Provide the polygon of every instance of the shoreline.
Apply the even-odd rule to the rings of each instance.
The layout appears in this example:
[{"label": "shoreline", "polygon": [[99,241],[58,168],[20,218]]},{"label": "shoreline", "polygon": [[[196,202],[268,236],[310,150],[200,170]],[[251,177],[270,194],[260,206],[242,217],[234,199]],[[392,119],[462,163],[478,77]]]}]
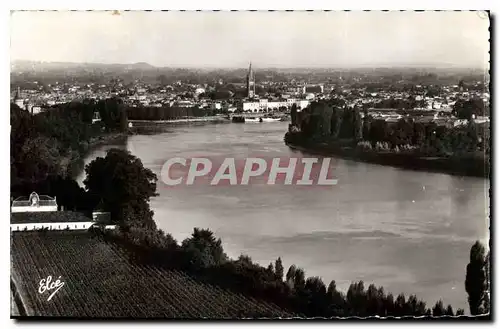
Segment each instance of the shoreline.
[{"label": "shoreline", "polygon": [[65,173],[67,177],[73,178],[79,174],[77,173],[84,169],[82,165],[85,158],[92,150],[100,146],[114,143],[126,140],[131,133],[129,132],[117,132],[113,133],[108,133],[94,137],[87,143],[83,144],[83,151],[77,152],[77,156],[72,157],[69,161],[68,171]]},{"label": "shoreline", "polygon": [[486,179],[490,178],[489,170],[484,162],[479,163],[478,159],[453,158],[437,157],[418,157],[411,154],[406,154],[371,152],[363,151],[351,148],[341,148],[323,147],[320,145],[312,147],[307,147],[290,143],[285,140],[285,144],[291,149],[306,153],[338,158],[398,168],[408,170],[448,174],[456,176],[481,177]]},{"label": "shoreline", "polygon": [[147,135],[163,133],[168,132],[168,128],[178,126],[189,126],[191,125],[196,126],[218,124],[227,124],[231,121],[228,119],[217,117],[211,117],[209,118],[196,118],[190,119],[168,120],[129,120],[133,125],[129,130],[129,134],[132,135],[143,134]]},{"label": "shoreline", "polygon": [[217,116],[216,117],[212,116],[210,117],[188,118],[183,119],[165,120],[137,120],[129,119],[129,122],[133,124],[152,124],[156,125],[165,124],[182,124],[196,122],[205,122],[209,123],[213,122],[218,123],[230,122],[230,120],[226,118]]}]

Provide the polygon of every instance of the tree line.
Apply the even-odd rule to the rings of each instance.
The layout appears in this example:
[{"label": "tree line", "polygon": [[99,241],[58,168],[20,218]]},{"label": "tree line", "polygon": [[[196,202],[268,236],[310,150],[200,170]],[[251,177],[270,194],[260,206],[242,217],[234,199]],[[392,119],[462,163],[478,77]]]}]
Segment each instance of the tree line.
[{"label": "tree line", "polygon": [[[291,111],[292,119],[290,132],[288,138],[293,138],[294,142],[306,142],[313,143],[342,141],[352,146],[373,149],[380,145],[384,145],[385,151],[393,151],[398,152],[406,149],[420,156],[446,156],[468,154],[478,152],[490,154],[490,138],[489,125],[477,124],[473,120],[468,120],[466,124],[453,127],[438,124],[434,122],[421,122],[414,117],[405,116],[395,122],[389,122],[384,119],[375,118],[366,111],[356,107],[352,109],[346,107],[342,101],[322,101],[313,103],[299,113],[293,106]],[[467,116],[471,119],[474,113],[467,102],[457,102],[455,112],[460,113],[459,117]]]},{"label": "tree line", "polygon": [[145,106],[131,107],[127,107],[127,115],[130,120],[171,120],[180,119],[188,117],[197,117],[214,116],[223,112],[224,111],[210,108],[202,108],[198,106],[194,106],[184,107],[163,105],[162,107]]},{"label": "tree line", "polygon": [[[11,193],[13,198],[24,195],[28,195],[33,191],[57,197],[59,203],[70,209],[89,209],[88,202],[82,190],[75,181],[70,178],[74,165],[88,149],[89,145],[99,138],[111,133],[122,133],[126,131],[128,124],[124,104],[120,99],[114,98],[99,101],[88,100],[57,105],[47,109],[41,113],[33,115],[14,104],[10,106],[11,135],[10,142]],[[99,113],[102,120],[96,123],[91,123],[95,112]]]}]

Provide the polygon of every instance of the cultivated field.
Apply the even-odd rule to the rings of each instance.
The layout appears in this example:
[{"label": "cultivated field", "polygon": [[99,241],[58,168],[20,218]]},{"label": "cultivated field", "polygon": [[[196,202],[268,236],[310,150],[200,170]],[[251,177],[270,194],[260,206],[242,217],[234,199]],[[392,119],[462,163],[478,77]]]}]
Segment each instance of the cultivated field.
[{"label": "cultivated field", "polygon": [[[23,302],[27,315],[34,316],[88,317],[185,318],[286,317],[291,317],[277,306],[196,281],[183,272],[161,269],[148,265],[134,263],[124,249],[85,232],[71,231],[59,231],[39,232],[30,232],[13,232],[11,249],[12,265],[12,276]],[[40,280],[51,275],[53,283],[58,279],[65,284],[47,302],[48,296],[58,288],[39,293]]]}]

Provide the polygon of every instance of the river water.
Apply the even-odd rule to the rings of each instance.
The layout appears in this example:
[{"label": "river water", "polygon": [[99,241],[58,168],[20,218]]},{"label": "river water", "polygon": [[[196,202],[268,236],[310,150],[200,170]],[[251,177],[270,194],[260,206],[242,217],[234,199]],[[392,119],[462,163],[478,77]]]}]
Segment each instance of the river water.
[{"label": "river water", "polygon": [[[489,222],[489,179],[452,176],[447,174],[418,172],[339,159],[333,159],[330,166],[339,184],[329,187],[272,185],[224,186],[201,185],[168,187],[158,180],[158,195],[151,202],[158,226],[173,235],[179,242],[191,234],[194,227],[209,228],[222,240],[224,249],[229,256],[235,258],[243,253],[265,266],[278,257],[282,258],[286,272],[292,263],[306,270],[306,276],[320,276],[327,286],[332,279],[345,291],[353,280],[363,280],[366,288],[370,283],[383,286],[386,292],[413,294],[433,305],[439,299],[468,311],[467,297],[464,286],[465,272],[471,246],[475,240],[487,241]],[[272,157],[296,157],[301,154],[291,150],[282,142],[288,123],[272,123],[223,124],[171,127],[168,132],[154,135],[136,135],[129,138],[125,145],[107,145],[96,149],[87,156],[85,163],[105,154],[106,150],[112,147],[126,148],[159,176],[162,166],[167,159],[174,157],[234,157],[241,160],[251,156]],[[84,177],[81,173],[77,178],[80,183]]]}]

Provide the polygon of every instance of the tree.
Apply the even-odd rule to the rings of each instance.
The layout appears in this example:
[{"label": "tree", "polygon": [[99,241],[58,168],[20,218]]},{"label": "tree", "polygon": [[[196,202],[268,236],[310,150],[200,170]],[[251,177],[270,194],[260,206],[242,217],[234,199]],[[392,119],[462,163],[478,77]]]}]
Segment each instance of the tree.
[{"label": "tree", "polygon": [[271,274],[275,274],[274,267],[274,266],[272,262],[268,265],[267,269]]},{"label": "tree", "polygon": [[418,122],[415,122],[414,125],[414,129],[412,141],[413,145],[421,147],[419,146],[422,146],[424,144],[426,136],[425,133],[425,127],[422,123]]},{"label": "tree", "polygon": [[355,135],[355,115],[354,110],[349,109],[345,109],[342,114],[341,124],[338,138],[352,139]]},{"label": "tree", "polygon": [[441,300],[439,300],[435,305],[432,310],[432,315],[435,316],[441,316],[446,315],[446,311]]},{"label": "tree", "polygon": [[331,118],[331,134],[332,138],[337,139],[339,136],[341,125],[342,125],[343,111],[341,108],[335,107],[334,106],[333,111]]},{"label": "tree", "polygon": [[385,120],[378,119],[371,122],[370,129],[369,140],[373,143],[379,142],[383,142],[388,140],[390,134],[390,130],[388,124]]},{"label": "tree", "polygon": [[305,284],[305,273],[303,269],[299,268],[297,268],[295,272],[295,275],[293,279],[294,287],[295,290],[300,290],[304,288]]},{"label": "tree", "polygon": [[368,140],[370,136],[370,131],[371,127],[372,117],[368,115],[365,112],[365,114],[362,121],[362,135],[363,139]]},{"label": "tree", "polygon": [[284,270],[280,256],[275,262],[275,267],[274,265],[276,277],[279,281],[281,281],[283,280]]},{"label": "tree", "polygon": [[[486,275],[487,261],[485,257],[485,247],[478,241],[471,247],[470,254],[470,261],[466,269],[466,273],[465,288],[468,295],[468,301],[471,315],[485,314],[489,311],[489,305],[485,305],[485,301],[488,304]],[[487,306],[488,309],[484,308]]]},{"label": "tree", "polygon": [[485,273],[486,277],[485,281],[486,285],[486,291],[484,295],[484,299],[483,303],[484,313],[487,314],[490,312],[490,253],[488,250],[488,254],[486,256]]},{"label": "tree", "polygon": [[353,126],[354,130],[353,135],[356,142],[362,140],[363,138],[363,120],[361,116],[360,112],[358,108],[355,108],[354,111]]},{"label": "tree", "polygon": [[293,126],[297,126],[298,120],[298,118],[297,113],[298,113],[297,109],[297,105],[295,104],[293,104],[291,108],[291,123]]},{"label": "tree", "polygon": [[[191,267],[195,269],[206,268],[213,266],[217,266],[227,261],[227,255],[223,252],[222,243],[220,239],[216,239],[212,232],[207,229],[203,229],[195,228],[191,237],[186,239],[182,242],[182,249],[185,253]],[[251,259],[247,256],[241,255],[239,261],[252,265]]]},{"label": "tree", "polygon": [[26,139],[33,137],[35,133],[33,123],[32,117],[27,111],[23,110],[15,104],[11,104],[10,109],[11,141],[11,154],[13,154],[22,147]]},{"label": "tree", "polygon": [[304,290],[305,299],[307,304],[306,309],[311,316],[324,316],[328,309],[326,290],[326,288],[322,280],[318,277],[311,277],[306,280]]},{"label": "tree", "polygon": [[345,305],[344,306],[345,303],[344,298],[341,292],[337,291],[336,287],[336,283],[335,280],[332,280],[329,285],[327,291],[327,301],[330,306],[330,310],[329,311],[331,316],[337,315],[341,315],[343,311],[342,311]]},{"label": "tree", "polygon": [[44,136],[42,136],[35,138],[26,140],[21,149],[20,159],[19,159],[22,164],[22,177],[31,182],[35,182],[47,179],[49,175],[66,174],[66,169],[69,164],[62,156],[59,144],[57,140],[53,138],[48,138]]},{"label": "tree", "polygon": [[347,292],[346,297],[346,301],[350,310],[351,315],[360,316],[366,316],[366,293],[364,289],[364,284],[363,280],[358,282],[355,282],[350,285]]},{"label": "tree", "polygon": [[124,131],[127,129],[128,125],[127,111],[122,100],[118,98],[112,98],[99,101],[96,106],[105,125],[107,131]]},{"label": "tree", "polygon": [[293,288],[293,286],[295,275],[297,269],[295,265],[291,265],[286,275],[286,281],[288,285],[292,288]]},{"label": "tree", "polygon": [[84,183],[88,192],[103,202],[104,210],[111,212],[112,219],[120,224],[135,225],[146,227],[155,227],[149,204],[150,197],[156,196],[156,185],[157,177],[151,170],[144,167],[140,159],[132,155],[128,151],[117,149],[110,149],[104,158],[98,157],[85,167],[86,177]]},{"label": "tree", "polygon": [[488,115],[487,108],[484,103],[482,99],[478,98],[473,98],[468,100],[461,99],[457,100],[453,106],[453,112],[452,110],[453,115],[454,115],[460,119],[465,119],[470,120],[474,114],[476,116],[481,116]]},{"label": "tree", "polygon": [[391,135],[391,143],[393,147],[407,144],[411,144],[413,139],[413,133],[414,131],[413,122],[402,118],[397,123]]},{"label": "tree", "polygon": [[324,102],[314,102],[305,110],[306,116],[305,120],[302,120],[301,129],[307,137],[315,139],[322,139],[331,135],[331,123],[333,111],[331,107]]},{"label": "tree", "polygon": [[404,295],[405,294],[399,294],[396,299],[394,306],[395,315],[401,316],[408,315],[405,309],[406,299]]}]

